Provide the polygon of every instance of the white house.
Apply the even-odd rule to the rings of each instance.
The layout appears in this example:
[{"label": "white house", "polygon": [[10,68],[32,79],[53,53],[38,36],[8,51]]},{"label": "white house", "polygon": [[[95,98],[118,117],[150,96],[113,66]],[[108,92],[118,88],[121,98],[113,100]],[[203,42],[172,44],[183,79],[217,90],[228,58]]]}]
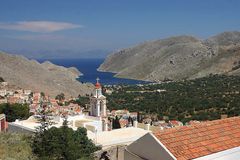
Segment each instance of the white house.
[{"label": "white house", "polygon": [[3,97],[7,95],[7,93],[6,89],[2,89],[1,91],[0,89],[0,96],[2,96]]}]

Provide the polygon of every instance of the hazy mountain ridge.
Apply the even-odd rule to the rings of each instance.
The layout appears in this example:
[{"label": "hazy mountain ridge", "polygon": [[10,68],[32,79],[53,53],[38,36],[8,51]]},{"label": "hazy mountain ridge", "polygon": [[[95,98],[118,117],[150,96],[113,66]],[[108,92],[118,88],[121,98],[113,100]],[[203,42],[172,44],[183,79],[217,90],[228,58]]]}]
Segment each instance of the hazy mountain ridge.
[{"label": "hazy mountain ridge", "polygon": [[8,54],[0,52],[0,76],[6,81],[12,84],[25,89],[30,89],[34,91],[43,92],[52,96],[55,96],[60,93],[64,93],[67,97],[74,96],[78,96],[79,94],[83,95],[91,93],[92,89],[93,89],[93,85],[89,84],[82,84],[75,79],[81,75],[82,75],[77,69],[73,67],[67,68],[50,63],[52,62],[47,61],[43,63],[40,63],[34,60],[30,60],[22,56]]},{"label": "hazy mountain ridge", "polygon": [[197,78],[206,76],[210,74],[227,74],[240,75],[240,32],[225,32],[209,38],[205,40],[201,40],[191,36],[180,36],[154,41],[144,43],[131,48],[123,49],[116,53],[109,55],[104,62],[97,70],[117,73],[116,76],[119,77],[153,81],[169,79],[173,80]]}]

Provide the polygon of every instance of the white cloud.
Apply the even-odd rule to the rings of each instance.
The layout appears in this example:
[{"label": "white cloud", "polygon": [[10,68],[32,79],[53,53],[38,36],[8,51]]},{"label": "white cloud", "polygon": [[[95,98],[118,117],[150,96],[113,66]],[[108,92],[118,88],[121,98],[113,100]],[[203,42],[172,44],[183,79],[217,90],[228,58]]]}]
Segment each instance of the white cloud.
[{"label": "white cloud", "polygon": [[11,30],[25,31],[34,32],[46,33],[58,31],[69,29],[81,28],[84,26],[75,24],[63,22],[44,21],[20,21],[22,22],[8,23],[0,23],[0,29]]}]

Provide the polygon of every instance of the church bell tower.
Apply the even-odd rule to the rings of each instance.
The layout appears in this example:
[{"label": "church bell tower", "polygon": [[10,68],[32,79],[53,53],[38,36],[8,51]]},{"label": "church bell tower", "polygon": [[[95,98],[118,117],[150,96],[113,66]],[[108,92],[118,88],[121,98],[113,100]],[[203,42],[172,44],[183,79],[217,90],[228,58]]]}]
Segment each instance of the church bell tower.
[{"label": "church bell tower", "polygon": [[93,96],[91,97],[90,98],[90,112],[91,116],[100,117],[105,117],[107,116],[106,111],[106,98],[102,93],[102,88],[100,83],[99,82],[99,78],[97,78],[96,81],[97,81],[95,85],[95,92]]}]

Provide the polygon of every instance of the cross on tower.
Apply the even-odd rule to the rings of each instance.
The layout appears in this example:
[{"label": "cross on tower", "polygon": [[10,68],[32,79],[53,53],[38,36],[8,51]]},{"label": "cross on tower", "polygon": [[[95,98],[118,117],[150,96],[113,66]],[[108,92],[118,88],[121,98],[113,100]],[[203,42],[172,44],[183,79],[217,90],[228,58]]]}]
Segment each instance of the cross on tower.
[{"label": "cross on tower", "polygon": [[100,79],[97,77],[96,79],[97,83],[98,83]]}]

